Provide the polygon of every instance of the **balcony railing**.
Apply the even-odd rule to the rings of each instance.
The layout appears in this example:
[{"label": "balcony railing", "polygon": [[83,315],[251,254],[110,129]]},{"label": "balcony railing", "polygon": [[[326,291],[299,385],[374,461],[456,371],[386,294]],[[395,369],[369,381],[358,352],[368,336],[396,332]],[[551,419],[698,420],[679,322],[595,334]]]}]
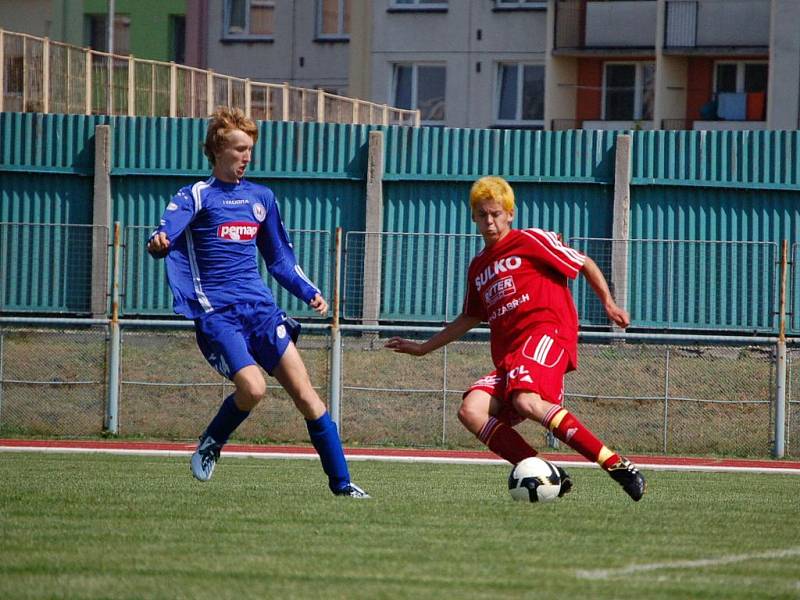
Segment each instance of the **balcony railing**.
[{"label": "balcony railing", "polygon": [[131,56],[114,55],[0,29],[0,111],[141,116],[206,117],[219,105],[238,107],[255,120],[301,121],[419,126],[419,112],[331,94],[322,90],[259,82],[172,63],[137,59]]},{"label": "balcony railing", "polygon": [[664,37],[664,49],[709,48],[765,48],[769,46],[770,24],[770,0],[666,0],[666,21]]},{"label": "balcony railing", "polygon": [[556,11],[555,18],[554,47],[558,50],[590,49],[594,50],[611,49],[654,49],[656,36],[656,0],[645,0],[634,2],[626,1],[556,0],[555,5]]}]

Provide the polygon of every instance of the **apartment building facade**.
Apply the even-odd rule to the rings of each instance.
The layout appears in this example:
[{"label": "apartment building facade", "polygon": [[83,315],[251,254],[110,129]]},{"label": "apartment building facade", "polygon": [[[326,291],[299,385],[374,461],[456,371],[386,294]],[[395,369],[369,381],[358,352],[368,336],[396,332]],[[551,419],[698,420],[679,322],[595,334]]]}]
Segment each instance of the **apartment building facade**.
[{"label": "apartment building facade", "polygon": [[350,94],[399,106],[421,109],[424,123],[460,127],[513,127],[556,129],[797,129],[800,92],[800,2],[793,0],[399,0],[354,1],[350,55]]},{"label": "apartment building facade", "polygon": [[549,13],[551,38],[548,55],[546,111],[549,129],[591,128],[690,129],[797,129],[800,92],[800,35],[796,32],[800,16],[800,3],[793,0],[636,0],[596,2],[581,0],[555,0]]},{"label": "apartment building facade", "polygon": [[[420,109],[423,124],[455,127],[555,129],[796,129],[800,124],[800,0],[158,0],[116,0],[116,47],[119,53],[170,60],[254,80],[315,88],[402,108]],[[17,2],[0,0],[0,26],[81,45],[104,46],[106,0],[29,0],[21,11]]]},{"label": "apartment building facade", "polygon": [[271,83],[287,83],[301,87],[321,89],[338,94],[347,93],[351,8],[351,0],[187,0],[187,64],[253,80]]}]

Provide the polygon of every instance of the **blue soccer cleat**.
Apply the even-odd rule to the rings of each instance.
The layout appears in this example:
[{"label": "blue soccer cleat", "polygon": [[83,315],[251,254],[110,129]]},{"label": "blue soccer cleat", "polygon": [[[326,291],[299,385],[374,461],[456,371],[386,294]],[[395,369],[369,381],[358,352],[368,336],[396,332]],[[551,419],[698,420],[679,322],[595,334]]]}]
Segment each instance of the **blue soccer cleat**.
[{"label": "blue soccer cleat", "polygon": [[217,443],[212,437],[204,433],[201,437],[196,450],[191,458],[190,465],[191,472],[196,479],[204,482],[210,480],[214,470],[216,463],[219,458],[222,445]]}]

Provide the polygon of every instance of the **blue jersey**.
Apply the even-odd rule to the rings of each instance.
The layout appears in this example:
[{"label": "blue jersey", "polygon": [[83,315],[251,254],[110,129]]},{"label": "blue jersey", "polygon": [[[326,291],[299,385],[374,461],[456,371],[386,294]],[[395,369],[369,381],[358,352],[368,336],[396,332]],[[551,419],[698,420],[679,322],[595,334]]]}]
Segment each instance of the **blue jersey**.
[{"label": "blue jersey", "polygon": [[223,182],[213,177],[180,189],[167,206],[158,229],[152,234],[165,233],[170,242],[166,263],[169,284],[173,294],[175,312],[193,319],[230,305],[246,302],[265,302],[275,306],[274,297],[260,275],[257,259],[257,248],[262,256],[270,273],[283,288],[307,303],[320,291],[305,275],[297,263],[290,240],[281,219],[274,195],[270,189],[244,180],[237,183]]}]

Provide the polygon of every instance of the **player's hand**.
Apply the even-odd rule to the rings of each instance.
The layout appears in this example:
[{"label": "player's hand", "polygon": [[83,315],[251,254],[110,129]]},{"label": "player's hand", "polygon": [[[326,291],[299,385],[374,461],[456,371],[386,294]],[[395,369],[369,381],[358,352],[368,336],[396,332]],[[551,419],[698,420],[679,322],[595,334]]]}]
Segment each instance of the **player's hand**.
[{"label": "player's hand", "polygon": [[415,356],[423,356],[425,353],[423,349],[422,344],[398,337],[392,337],[386,342],[385,347],[399,353],[409,354]]},{"label": "player's hand", "polygon": [[148,242],[147,247],[148,253],[155,258],[163,258],[167,254],[170,244],[169,240],[164,232],[161,232],[156,235]]},{"label": "player's hand", "polygon": [[612,302],[605,306],[606,311],[608,316],[615,324],[621,328],[627,328],[630,324],[630,318],[628,312],[621,308],[617,304]]},{"label": "player's hand", "polygon": [[309,302],[309,306],[319,314],[324,317],[327,313],[328,309],[328,305],[325,299],[318,292],[313,299]]}]

